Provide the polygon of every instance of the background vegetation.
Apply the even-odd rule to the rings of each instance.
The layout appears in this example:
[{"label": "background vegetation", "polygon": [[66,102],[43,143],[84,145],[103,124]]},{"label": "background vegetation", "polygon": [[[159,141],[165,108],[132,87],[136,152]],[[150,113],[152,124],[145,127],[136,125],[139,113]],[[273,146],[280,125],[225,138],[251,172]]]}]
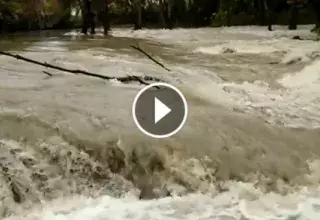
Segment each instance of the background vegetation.
[{"label": "background vegetation", "polygon": [[111,25],[128,24],[133,24],[135,29],[139,29],[143,27],[163,28],[213,26],[230,25],[269,25],[271,30],[271,24],[287,24],[290,29],[295,29],[297,24],[315,23],[319,28],[320,20],[320,0],[207,0],[0,0],[0,32],[7,32],[31,30],[44,29],[58,29],[65,28],[82,27],[82,32],[87,33],[89,29],[92,34],[96,25],[103,25],[106,35]]}]

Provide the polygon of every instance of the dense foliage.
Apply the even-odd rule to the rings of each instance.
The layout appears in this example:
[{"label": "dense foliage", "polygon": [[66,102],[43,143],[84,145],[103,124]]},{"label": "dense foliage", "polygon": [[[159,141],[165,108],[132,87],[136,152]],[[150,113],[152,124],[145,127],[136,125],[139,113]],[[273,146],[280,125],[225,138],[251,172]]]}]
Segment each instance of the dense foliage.
[{"label": "dense foliage", "polygon": [[91,33],[94,33],[94,28],[98,22],[105,28],[107,34],[110,23],[121,24],[133,23],[135,30],[147,26],[166,28],[172,28],[178,26],[191,27],[206,26],[211,25],[215,26],[226,25],[246,25],[250,24],[259,25],[268,25],[271,31],[271,24],[277,23],[282,24],[288,24],[289,29],[295,29],[298,23],[320,23],[320,0],[0,0],[0,31],[8,31],[74,27],[78,25],[82,25],[84,34],[90,29]]}]

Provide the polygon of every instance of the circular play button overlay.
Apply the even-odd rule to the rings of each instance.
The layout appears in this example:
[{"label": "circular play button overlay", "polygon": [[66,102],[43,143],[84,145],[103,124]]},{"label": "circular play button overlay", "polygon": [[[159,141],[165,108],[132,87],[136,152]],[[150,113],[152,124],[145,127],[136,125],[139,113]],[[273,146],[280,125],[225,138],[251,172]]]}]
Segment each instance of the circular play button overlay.
[{"label": "circular play button overlay", "polygon": [[186,100],[182,93],[175,87],[169,84],[163,83],[155,83],[147,86],[142,89],[137,95],[134,100],[132,110],[133,117],[136,124],[141,131],[147,135],[156,138],[164,138],[169,137],[177,133],[183,126],[186,120],[188,112],[188,109]]}]

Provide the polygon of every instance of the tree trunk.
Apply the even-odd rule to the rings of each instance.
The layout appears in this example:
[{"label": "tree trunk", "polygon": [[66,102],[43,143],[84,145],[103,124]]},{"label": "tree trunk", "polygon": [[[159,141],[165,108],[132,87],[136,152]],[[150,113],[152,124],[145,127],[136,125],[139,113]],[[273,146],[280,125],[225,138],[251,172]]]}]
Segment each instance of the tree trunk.
[{"label": "tree trunk", "polygon": [[171,0],[167,0],[166,9],[167,7],[167,27],[168,29],[172,29],[173,28],[172,15],[172,4]]},{"label": "tree trunk", "polygon": [[96,27],[95,20],[95,13],[92,12],[88,15],[90,16],[89,20],[90,24],[90,30],[91,28],[90,34],[95,34],[95,25]]},{"label": "tree trunk", "polygon": [[269,6],[268,8],[267,0],[263,0],[263,5],[266,12],[267,21],[268,25],[268,30],[271,31],[272,31],[272,24],[273,22],[272,23],[273,18],[272,20],[272,16]]},{"label": "tree trunk", "polygon": [[259,18],[259,23],[261,26],[266,25],[266,10],[264,6],[263,0],[257,0],[258,13],[260,14],[258,14]]},{"label": "tree trunk", "polygon": [[227,11],[226,18],[226,24],[228,27],[231,26],[231,19],[232,13],[230,7]]},{"label": "tree trunk", "polygon": [[316,25],[314,29],[311,31],[314,31],[320,33],[320,0],[314,0],[311,2],[316,15]]},{"label": "tree trunk", "polygon": [[133,8],[134,14],[134,30],[142,29],[142,7],[141,0],[134,0]]},{"label": "tree trunk", "polygon": [[102,24],[103,22],[104,35],[108,35],[108,33],[110,29],[110,24],[109,9],[109,0],[104,0],[104,7],[102,19],[103,18]]},{"label": "tree trunk", "polygon": [[3,20],[0,16],[0,35],[3,31]]},{"label": "tree trunk", "polygon": [[91,0],[83,0],[83,13],[82,20],[83,18],[82,29],[82,33],[87,34],[87,32],[90,25],[91,27],[91,32],[94,32],[93,15],[91,8]]},{"label": "tree trunk", "polygon": [[[58,28],[65,28],[70,27],[70,23],[71,17],[72,6],[71,1],[65,1],[61,2],[61,9],[63,10],[62,12],[63,16],[62,14],[61,18],[58,23]],[[46,13],[44,13],[44,17],[45,21],[44,23],[46,26],[46,22],[47,20],[50,21],[49,16],[46,15]]]},{"label": "tree trunk", "polygon": [[166,25],[165,12],[164,0],[160,0],[159,3],[159,15],[161,28],[166,28]]},{"label": "tree trunk", "polygon": [[160,6],[159,4],[160,10],[160,17],[161,27],[164,28],[168,29],[172,29],[172,17],[171,1],[169,0],[160,0]]},{"label": "tree trunk", "polygon": [[298,17],[299,12],[298,9],[297,5],[294,3],[293,2],[290,10],[290,20],[288,29],[291,30],[295,30],[297,29]]}]

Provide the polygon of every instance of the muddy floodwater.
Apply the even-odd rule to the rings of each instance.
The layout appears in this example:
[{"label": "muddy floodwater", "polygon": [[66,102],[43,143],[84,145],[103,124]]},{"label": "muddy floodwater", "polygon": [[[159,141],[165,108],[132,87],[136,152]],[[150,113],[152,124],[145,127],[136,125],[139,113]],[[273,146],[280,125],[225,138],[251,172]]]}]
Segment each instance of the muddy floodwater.
[{"label": "muddy floodwater", "polygon": [[[240,220],[320,220],[320,45],[316,35],[310,32],[311,26],[299,26],[297,31],[289,31],[284,27],[275,25],[275,31],[269,33],[265,27],[244,27],[133,31],[129,29],[115,28],[109,37],[103,37],[101,30],[96,36],[82,36],[76,31],[58,31],[0,36],[0,49],[33,59],[71,69],[81,69],[107,76],[145,75],[157,77],[179,88],[187,99],[189,110],[187,121],[180,132],[168,139],[154,139],[143,134],[134,123],[131,111],[133,100],[143,86],[136,82],[124,84],[115,80],[109,81],[49,69],[5,56],[0,56],[0,216],[5,219],[50,220]],[[129,45],[138,45],[172,71],[167,71]],[[291,39],[298,34],[303,40]],[[43,74],[44,70],[53,75]]]}]

